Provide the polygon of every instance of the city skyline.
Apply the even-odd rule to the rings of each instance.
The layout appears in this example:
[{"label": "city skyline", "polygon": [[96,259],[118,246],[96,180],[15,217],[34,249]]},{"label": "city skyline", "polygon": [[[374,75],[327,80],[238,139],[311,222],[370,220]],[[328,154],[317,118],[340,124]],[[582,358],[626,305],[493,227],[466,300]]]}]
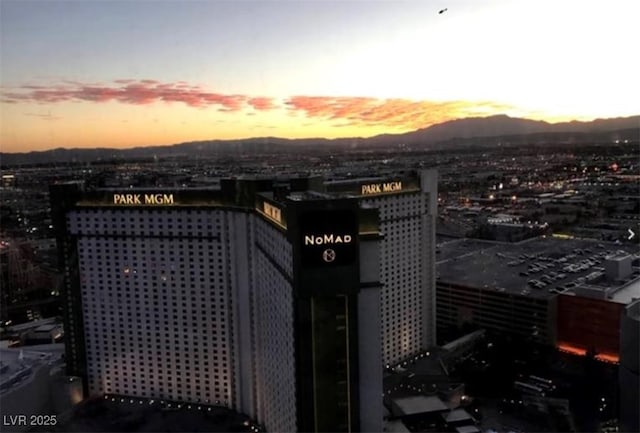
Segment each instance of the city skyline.
[{"label": "city skyline", "polygon": [[175,2],[20,2],[8,0],[0,4],[1,39],[0,140],[3,153],[68,147],[105,147],[122,148],[197,140],[276,136],[287,138],[372,136],[383,133],[403,133],[452,119],[500,114],[552,122],[636,115],[640,94],[633,78],[639,62],[633,57],[634,19],[640,10],[636,2],[620,1],[602,5],[594,2],[488,1],[481,4],[456,1],[337,1],[190,2],[186,4]]}]

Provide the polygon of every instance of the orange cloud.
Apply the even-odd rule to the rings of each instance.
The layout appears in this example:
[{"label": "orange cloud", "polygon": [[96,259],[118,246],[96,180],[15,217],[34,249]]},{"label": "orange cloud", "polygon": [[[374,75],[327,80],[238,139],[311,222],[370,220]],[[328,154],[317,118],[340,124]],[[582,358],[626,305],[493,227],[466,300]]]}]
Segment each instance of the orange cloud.
[{"label": "orange cloud", "polygon": [[[25,102],[46,104],[77,101],[99,103],[114,101],[126,104],[145,105],[161,102],[170,103],[181,103],[191,107],[202,108],[213,107],[219,112],[237,112],[250,107],[255,111],[283,109],[273,98],[247,95],[214,93],[183,81],[164,83],[150,79],[135,80],[118,78],[108,85],[99,83],[82,83],[74,81],[65,81],[60,84],[48,86],[30,84],[12,88],[1,88],[0,93],[1,102],[11,103]],[[381,99],[369,97],[352,97],[310,96],[298,95],[284,99],[284,109],[291,114],[302,113],[309,119],[328,121],[330,126],[337,127],[351,126],[356,127],[387,127],[395,129],[417,129],[448,120],[464,117],[503,113],[511,110],[515,107],[486,101],[475,102],[461,101],[450,101],[440,102],[424,100],[394,99]]]},{"label": "orange cloud", "polygon": [[319,117],[331,120],[347,120],[343,123],[338,126],[385,126],[407,128],[419,128],[443,121],[490,112],[494,113],[514,108],[510,106],[486,101],[480,102],[452,101],[444,102],[422,101],[415,101],[404,99],[381,99],[361,97],[323,97],[295,96],[290,98],[285,102],[293,112],[303,111],[307,117]]}]

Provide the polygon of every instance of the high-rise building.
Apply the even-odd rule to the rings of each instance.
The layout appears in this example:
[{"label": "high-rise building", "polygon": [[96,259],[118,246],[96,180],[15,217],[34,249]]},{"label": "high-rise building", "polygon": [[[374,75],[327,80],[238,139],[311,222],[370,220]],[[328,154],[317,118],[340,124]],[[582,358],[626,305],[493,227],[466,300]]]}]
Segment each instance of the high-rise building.
[{"label": "high-rise building", "polygon": [[433,240],[435,209],[435,174],[414,174],[391,179],[364,179],[322,182],[321,178],[265,179],[261,180],[225,179],[218,190],[86,190],[78,183],[51,186],[51,204],[65,278],[64,302],[68,373],[83,377],[87,395],[110,394],[225,405],[248,414],[273,431],[382,431],[382,372],[383,362],[394,362],[427,348],[433,339]]},{"label": "high-rise building", "polygon": [[358,197],[365,206],[378,208],[380,217],[380,233],[382,237],[380,252],[380,280],[382,284],[381,313],[382,328],[383,358],[385,365],[393,364],[417,354],[436,344],[436,322],[435,229],[437,214],[437,170],[424,170],[418,173],[412,173],[402,176],[359,178],[326,182],[326,189],[331,192]]}]

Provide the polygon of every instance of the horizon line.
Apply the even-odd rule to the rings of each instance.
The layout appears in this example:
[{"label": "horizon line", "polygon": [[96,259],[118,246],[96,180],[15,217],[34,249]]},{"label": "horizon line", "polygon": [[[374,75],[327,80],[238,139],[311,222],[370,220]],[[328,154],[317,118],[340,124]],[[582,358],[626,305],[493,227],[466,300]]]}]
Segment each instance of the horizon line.
[{"label": "horizon line", "polygon": [[[581,120],[575,119],[564,121],[550,121],[527,118],[528,117],[515,117],[502,113],[485,116],[475,116],[461,117],[434,124],[400,133],[379,133],[368,136],[323,137],[314,136],[290,138],[279,136],[249,136],[238,138],[213,138],[163,144],[151,144],[120,147],[61,147],[59,146],[40,150],[20,151],[0,151],[0,154],[13,155],[37,153],[43,153],[55,151],[64,151],[103,150],[124,151],[148,148],[165,148],[179,145],[212,142],[237,142],[249,140],[285,140],[289,141],[310,140],[328,141],[347,140],[365,140],[383,136],[398,136],[428,129],[437,126],[460,121],[474,119],[507,118],[512,119],[523,120],[551,125],[566,124],[586,124],[601,121],[620,119],[631,119],[636,117],[640,118],[640,114],[627,116],[605,117],[596,117],[590,120]],[[499,134],[494,136],[509,135],[525,135],[545,132],[525,132],[521,134]],[[494,135],[480,135],[483,137],[490,137]],[[561,131],[549,131],[547,132],[561,133]],[[640,122],[638,128],[640,131]]]}]

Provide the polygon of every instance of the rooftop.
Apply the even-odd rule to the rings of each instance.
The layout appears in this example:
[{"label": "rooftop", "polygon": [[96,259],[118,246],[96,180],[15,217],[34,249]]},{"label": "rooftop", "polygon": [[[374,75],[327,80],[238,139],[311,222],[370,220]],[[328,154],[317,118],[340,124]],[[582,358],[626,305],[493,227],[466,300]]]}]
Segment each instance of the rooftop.
[{"label": "rooftop", "polygon": [[443,403],[441,399],[435,396],[413,396],[411,397],[407,397],[395,399],[393,401],[394,405],[400,410],[402,416],[413,415],[423,413],[445,411],[449,408]]},{"label": "rooftop", "polygon": [[290,200],[297,201],[323,200],[329,200],[333,198],[331,195],[319,192],[308,190],[310,191],[304,191],[292,192],[287,196]]},{"label": "rooftop", "polygon": [[46,362],[50,362],[59,361],[64,349],[64,344],[48,344],[50,345],[26,346],[15,348],[4,348],[0,349],[0,358],[2,362],[2,368],[0,371],[0,392],[7,391],[20,384],[32,374],[34,368]]},{"label": "rooftop", "polygon": [[389,421],[385,421],[385,424],[384,431],[388,432],[397,433],[408,433],[411,431],[399,420],[387,420]]},{"label": "rooftop", "polygon": [[41,319],[11,326],[8,330],[10,332],[19,332],[26,331],[38,328],[43,326],[50,325],[55,325],[58,320],[54,317],[51,318]]},{"label": "rooftop", "polygon": [[630,255],[626,253],[621,251],[617,251],[612,254],[606,257],[609,260],[618,261],[628,259],[626,258]]},{"label": "rooftop", "polygon": [[456,427],[456,433],[477,433],[481,431],[476,427],[477,426],[472,425],[468,425],[464,426]]},{"label": "rooftop", "polygon": [[634,297],[638,296],[640,269],[634,268],[631,276],[625,282],[609,282],[604,277],[604,259],[609,256],[623,256],[640,253],[638,246],[586,239],[560,239],[549,237],[539,237],[516,243],[508,243],[469,239],[463,239],[443,242],[437,246],[437,260],[438,281],[480,288],[489,288],[514,294],[545,299],[596,280],[600,290],[606,290],[613,302],[627,303]]},{"label": "rooftop", "polygon": [[458,422],[463,421],[468,421],[466,420],[473,421],[473,417],[464,409],[460,408],[458,409],[454,409],[447,413],[442,414],[443,419],[448,423]]},{"label": "rooftop", "polygon": [[636,300],[640,300],[640,279],[636,279],[620,289],[613,293],[612,297],[612,301],[624,304],[629,304]]},{"label": "rooftop", "polygon": [[42,325],[34,329],[35,332],[49,332],[57,329],[61,327],[61,325],[57,324],[53,323],[55,324],[50,324]]}]

